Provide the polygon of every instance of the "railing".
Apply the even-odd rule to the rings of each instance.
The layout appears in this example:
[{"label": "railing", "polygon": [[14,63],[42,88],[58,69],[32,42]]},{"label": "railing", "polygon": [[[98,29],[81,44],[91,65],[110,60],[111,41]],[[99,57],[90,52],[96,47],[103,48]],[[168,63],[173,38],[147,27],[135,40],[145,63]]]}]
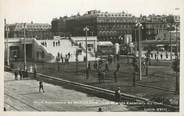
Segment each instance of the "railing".
[{"label": "railing", "polygon": [[[75,86],[84,88],[88,90],[92,90],[98,92],[96,91],[103,93],[105,93],[109,95],[114,96],[115,92],[111,90],[101,88],[93,86],[80,83],[76,82],[74,82],[67,80],[63,79],[50,76],[39,73],[37,74],[42,77],[47,78],[50,80],[57,80],[58,83],[59,81],[62,82],[70,84]],[[148,99],[141,97],[128,94],[124,93],[121,93],[121,97],[129,100],[135,100],[142,101],[149,104],[150,105],[157,105],[168,108],[175,110],[179,110],[180,109],[176,106],[169,105],[157,102],[151,101]]]}]

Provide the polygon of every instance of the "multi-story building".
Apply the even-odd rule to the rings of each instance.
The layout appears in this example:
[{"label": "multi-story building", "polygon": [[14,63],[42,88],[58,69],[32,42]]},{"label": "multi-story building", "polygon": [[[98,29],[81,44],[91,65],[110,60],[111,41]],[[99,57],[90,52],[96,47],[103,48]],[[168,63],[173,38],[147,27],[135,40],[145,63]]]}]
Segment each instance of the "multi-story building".
[{"label": "multi-story building", "polygon": [[[147,16],[142,16],[141,15],[140,20],[143,25],[142,34],[142,39],[145,40],[170,40],[168,39],[170,38],[166,37],[166,33],[168,33],[168,31],[175,31],[175,27],[177,27],[178,29],[177,31],[179,31],[179,28],[180,26],[175,24],[179,24],[180,17],[179,16],[167,15],[151,15]],[[162,38],[158,37],[158,35],[163,35]]]},{"label": "multi-story building", "polygon": [[167,30],[166,15],[150,15],[148,16],[141,16],[140,19],[141,17],[141,22],[143,25],[142,36],[143,40],[155,40],[155,38],[159,33],[163,33],[161,32]]},{"label": "multi-story building", "polygon": [[[69,17],[65,19],[65,23],[63,23],[65,29],[61,30],[62,31],[65,33],[68,33],[72,35],[73,36],[85,36],[85,32],[84,32],[83,28],[87,26],[89,28],[88,35],[89,36],[97,36],[98,40],[101,41],[108,41],[117,42],[121,39],[126,35],[135,36],[133,35],[136,19],[136,17],[124,12],[115,13],[103,12],[96,10],[91,10],[93,11],[89,11],[85,14],[81,16],[79,15]],[[56,27],[52,22],[52,29],[56,28]],[[57,19],[60,20],[64,20],[62,19]],[[54,21],[55,20],[51,21],[54,22]]]},{"label": "multi-story building", "polygon": [[8,37],[11,38],[23,38],[24,36],[24,28],[25,30],[25,37],[28,38],[34,38],[34,37],[38,39],[50,39],[52,38],[52,34],[50,30],[51,30],[51,26],[50,24],[40,23],[36,23],[30,22],[32,23],[22,23],[10,24],[6,25],[9,27],[9,33]]}]

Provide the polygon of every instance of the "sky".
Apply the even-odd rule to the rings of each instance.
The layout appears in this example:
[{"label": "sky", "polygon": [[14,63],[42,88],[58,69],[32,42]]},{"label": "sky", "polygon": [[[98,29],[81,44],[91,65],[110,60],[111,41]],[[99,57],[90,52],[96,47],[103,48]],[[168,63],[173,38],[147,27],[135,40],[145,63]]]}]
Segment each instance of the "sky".
[{"label": "sky", "polygon": [[[0,10],[4,11],[3,12],[3,17],[7,19],[7,23],[14,23],[29,22],[33,21],[35,23],[51,23],[51,20],[54,18],[67,15],[68,16],[74,15],[78,13],[83,14],[87,11],[96,9],[97,10],[105,11],[110,12],[119,12],[124,11],[132,14],[136,16],[140,16],[140,14],[146,15],[153,14],[180,14],[183,9],[181,8],[184,4],[184,0],[0,0],[2,5]],[[175,8],[180,8],[179,10],[175,10]]]}]

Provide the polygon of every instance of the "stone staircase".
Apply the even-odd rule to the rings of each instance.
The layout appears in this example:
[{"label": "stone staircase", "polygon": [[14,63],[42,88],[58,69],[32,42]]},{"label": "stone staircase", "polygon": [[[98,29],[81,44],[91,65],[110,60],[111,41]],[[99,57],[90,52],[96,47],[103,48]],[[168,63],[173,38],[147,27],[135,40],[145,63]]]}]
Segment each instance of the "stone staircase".
[{"label": "stone staircase", "polygon": [[[77,49],[81,49],[81,54],[79,54],[78,59],[79,63],[80,62],[84,61],[84,57],[86,56],[86,52],[84,48],[79,48],[79,46],[72,41],[70,40],[72,39],[64,38],[63,39],[53,40],[36,40],[37,44],[41,45],[40,46],[40,49],[44,49],[43,50],[46,55],[47,58],[48,56],[50,57],[45,60],[47,62],[55,62],[56,60],[56,58],[59,52],[60,55],[61,53],[64,59],[65,57],[69,52],[71,55],[69,61],[70,62],[75,62],[76,60],[76,53]],[[90,61],[94,61],[95,59],[94,55],[93,55],[90,53],[88,53],[88,60]],[[42,43],[45,42],[47,43],[47,45],[43,45],[40,43]],[[57,47],[56,44],[56,42],[60,42],[60,44],[57,44]],[[53,42],[55,42],[55,46],[54,47]]]}]

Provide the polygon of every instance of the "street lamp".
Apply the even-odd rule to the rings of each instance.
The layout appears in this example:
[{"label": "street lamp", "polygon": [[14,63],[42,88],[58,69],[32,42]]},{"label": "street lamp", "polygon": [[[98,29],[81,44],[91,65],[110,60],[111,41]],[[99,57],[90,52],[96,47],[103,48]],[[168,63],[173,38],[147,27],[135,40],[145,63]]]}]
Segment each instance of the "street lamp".
[{"label": "street lamp", "polygon": [[25,22],[24,24],[24,70],[26,70],[27,69],[26,64],[27,64],[26,59],[26,29],[27,27]]},{"label": "street lamp", "polygon": [[136,27],[138,27],[138,31],[139,37],[137,38],[139,38],[138,42],[139,46],[139,79],[142,80],[142,68],[141,64],[142,60],[141,58],[142,54],[142,49],[141,40],[142,42],[141,37],[141,29],[143,29],[143,27],[141,23],[139,21],[137,24],[136,22]]},{"label": "street lamp", "polygon": [[[175,26],[177,27],[175,27],[176,31],[176,60],[177,64],[176,62],[177,67],[179,67],[179,55],[178,51],[179,53],[178,48],[178,40],[177,33],[178,29],[177,28],[178,25],[177,22]],[[178,71],[176,71],[176,93],[179,93],[179,78]]]},{"label": "street lamp", "polygon": [[88,26],[87,28],[86,26],[83,30],[85,31],[85,35],[86,37],[85,41],[86,47],[86,76],[87,80],[89,75],[88,74],[88,57],[87,53],[88,49],[87,42],[87,33],[89,30]]},{"label": "street lamp", "polygon": [[9,28],[6,23],[6,19],[4,19],[5,26],[6,38],[6,42],[7,54],[7,58],[6,60],[8,67],[10,63],[9,62],[9,52],[8,39],[9,32]]}]

